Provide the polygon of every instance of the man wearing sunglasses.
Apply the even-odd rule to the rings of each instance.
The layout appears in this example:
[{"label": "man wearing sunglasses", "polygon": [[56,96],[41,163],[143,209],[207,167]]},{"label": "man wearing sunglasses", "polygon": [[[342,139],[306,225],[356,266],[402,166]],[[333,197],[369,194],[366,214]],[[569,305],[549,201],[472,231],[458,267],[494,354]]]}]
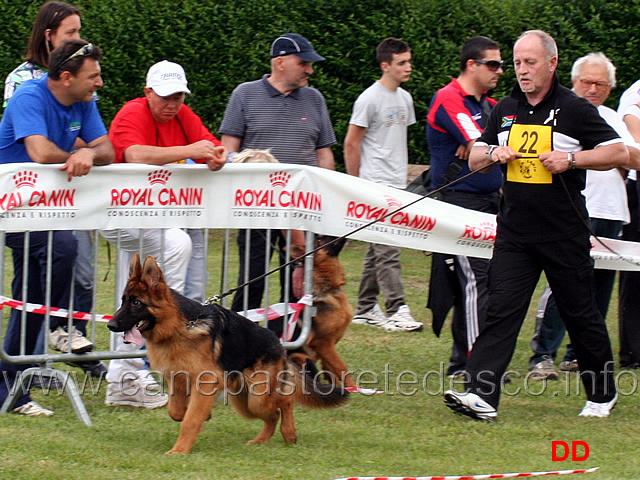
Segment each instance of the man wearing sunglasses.
[{"label": "man wearing sunglasses", "polygon": [[[25,82],[14,94],[6,109],[0,125],[0,163],[26,163],[59,164],[70,182],[74,177],[86,175],[94,165],[107,165],[114,161],[114,151],[93,97],[94,92],[103,85],[99,61],[103,55],[101,49],[81,40],[69,40],[52,52],[49,62],[49,73],[38,79]],[[26,301],[38,304],[45,304],[46,271],[40,261],[47,256],[48,232],[30,232],[28,253],[24,248],[24,233],[7,233],[6,244],[12,249],[15,272],[12,295],[14,299],[22,300],[22,267],[24,255],[29,255],[28,292]],[[68,308],[73,278],[72,270],[77,253],[77,241],[71,231],[53,231],[51,302],[52,307]],[[93,344],[74,326],[71,332],[67,331],[67,319],[50,319],[51,334],[49,339],[53,348],[67,352],[81,353],[93,350]],[[20,345],[20,313],[13,309],[5,339],[5,350],[11,355],[19,354]],[[26,354],[33,353],[43,319],[42,315],[28,314],[26,333]],[[15,405],[14,412],[31,416],[54,413],[32,402],[27,391],[23,392]],[[17,374],[27,366],[2,363],[0,367],[7,381],[0,383],[0,402],[4,401]],[[77,148],[77,139],[82,140],[82,148]]]},{"label": "man wearing sunglasses", "polygon": [[617,167],[637,168],[620,137],[605,121],[592,104],[561,85],[557,77],[558,52],[555,40],[546,32],[533,30],[524,32],[513,46],[513,61],[518,83],[509,96],[501,100],[492,111],[483,132],[470,153],[470,168],[486,171],[500,165],[504,178],[495,243],[489,271],[489,301],[486,319],[467,361],[466,392],[445,391],[445,404],[454,411],[478,420],[491,421],[496,419],[503,378],[514,353],[518,336],[541,273],[545,273],[576,352],[587,401],[579,417],[607,417],[618,400],[613,374],[613,357],[606,325],[597,308],[593,286],[594,282],[587,209],[581,192],[585,187],[586,169],[605,170]]},{"label": "man wearing sunglasses", "polygon": [[[468,39],[462,46],[460,57],[460,75],[434,95],[427,118],[427,138],[431,155],[431,188],[440,188],[469,173],[468,159],[471,146],[481,134],[489,114],[496,101],[488,96],[488,91],[495,87],[504,69],[498,44],[487,37],[478,36]],[[453,307],[452,327],[453,345],[446,375],[457,375],[465,370],[467,357],[485,317],[488,297],[487,280],[488,260],[463,256],[436,253],[432,257],[428,307],[432,310],[434,332],[439,335],[448,312]],[[493,214],[497,213],[502,176],[497,169],[486,175],[474,175],[442,191],[441,200],[466,208]]]}]

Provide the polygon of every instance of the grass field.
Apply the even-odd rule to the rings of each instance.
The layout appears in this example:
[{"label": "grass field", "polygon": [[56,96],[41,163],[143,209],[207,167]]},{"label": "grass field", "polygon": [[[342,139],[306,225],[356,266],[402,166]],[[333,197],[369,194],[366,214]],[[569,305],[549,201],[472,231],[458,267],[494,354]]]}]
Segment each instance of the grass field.
[{"label": "grass field", "polygon": [[[431,315],[425,307],[430,257],[420,251],[403,250],[403,273],[408,301],[416,318],[426,323],[424,331],[416,333],[388,333],[372,327],[353,325],[339,345],[340,354],[362,382],[384,389],[384,394],[369,396],[354,394],[345,408],[323,411],[295,408],[298,445],[285,446],[278,432],[268,445],[243,445],[258,433],[262,423],[243,420],[228,406],[216,405],[190,456],[164,455],[177,438],[179,425],[170,419],[165,408],[153,411],[104,406],[105,385],[86,389],[83,398],[94,425],[88,428],[78,421],[66,397],[34,391],[34,399],[55,411],[54,417],[28,418],[11,414],[0,417],[0,478],[10,480],[89,479],[94,480],[135,479],[291,479],[326,480],[355,476],[397,476],[466,475],[575,469],[599,466],[600,471],[568,478],[607,479],[637,478],[640,460],[633,446],[640,435],[640,423],[637,419],[640,405],[635,371],[617,371],[621,392],[620,402],[609,419],[577,418],[585,400],[574,373],[549,384],[525,380],[535,309],[534,302],[521,334],[511,369],[524,378],[516,378],[503,396],[497,423],[485,424],[452,414],[443,404],[442,391],[450,387],[450,380],[443,375],[452,342],[447,324],[441,339],[431,332]],[[350,300],[354,303],[366,244],[351,240],[340,255],[346,270]],[[584,441],[590,447],[587,461],[552,462],[551,457],[553,441]],[[214,233],[210,251],[211,293],[218,293],[221,239]],[[113,312],[112,273],[104,284],[100,274],[98,313]],[[614,349],[617,353],[617,317],[614,297],[608,324]],[[102,349],[106,345],[107,329],[102,323],[97,329]],[[105,269],[106,253],[101,248],[101,268]]]}]

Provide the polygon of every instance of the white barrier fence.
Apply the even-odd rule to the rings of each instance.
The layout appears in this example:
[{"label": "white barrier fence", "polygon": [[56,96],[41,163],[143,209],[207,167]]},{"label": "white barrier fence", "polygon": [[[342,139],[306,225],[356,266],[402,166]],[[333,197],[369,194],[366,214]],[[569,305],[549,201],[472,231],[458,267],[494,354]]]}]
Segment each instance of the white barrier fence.
[{"label": "white barrier fence", "polygon": [[[28,164],[0,165],[0,230],[10,231],[68,229],[156,228],[163,227],[212,228],[259,228],[300,229],[339,237],[376,220],[380,221],[349,236],[356,239],[428,251],[489,258],[494,244],[496,225],[494,216],[468,210],[427,198],[401,210],[396,210],[420,198],[415,194],[376,184],[340,173],[312,167],[280,164],[229,164],[217,173],[199,165],[187,165],[156,167],[144,165],[123,164],[94,168],[90,174],[67,183],[66,175],[55,166]],[[640,270],[640,244],[607,240],[615,255],[595,241],[592,253],[597,268],[621,270]]]}]

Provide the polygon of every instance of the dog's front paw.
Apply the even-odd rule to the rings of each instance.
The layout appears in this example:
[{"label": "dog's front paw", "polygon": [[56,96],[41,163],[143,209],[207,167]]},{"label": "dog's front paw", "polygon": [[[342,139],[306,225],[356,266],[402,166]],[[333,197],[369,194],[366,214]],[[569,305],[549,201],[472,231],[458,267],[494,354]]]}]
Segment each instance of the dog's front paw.
[{"label": "dog's front paw", "polygon": [[170,450],[166,452],[165,451],[165,455],[176,454],[188,454],[191,452],[187,450],[178,449],[174,447]]}]

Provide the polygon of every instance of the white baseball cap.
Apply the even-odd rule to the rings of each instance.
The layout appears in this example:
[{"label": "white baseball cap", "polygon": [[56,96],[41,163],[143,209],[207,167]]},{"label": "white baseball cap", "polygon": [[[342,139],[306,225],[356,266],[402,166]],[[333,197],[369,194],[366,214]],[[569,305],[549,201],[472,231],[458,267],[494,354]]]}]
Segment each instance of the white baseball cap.
[{"label": "white baseball cap", "polygon": [[146,86],[153,89],[156,94],[163,97],[171,95],[178,92],[191,93],[187,86],[187,79],[184,70],[179,64],[164,60],[153,65],[148,71],[146,79]]}]

